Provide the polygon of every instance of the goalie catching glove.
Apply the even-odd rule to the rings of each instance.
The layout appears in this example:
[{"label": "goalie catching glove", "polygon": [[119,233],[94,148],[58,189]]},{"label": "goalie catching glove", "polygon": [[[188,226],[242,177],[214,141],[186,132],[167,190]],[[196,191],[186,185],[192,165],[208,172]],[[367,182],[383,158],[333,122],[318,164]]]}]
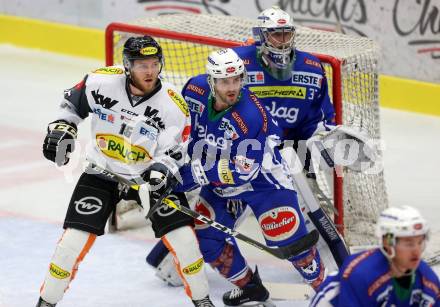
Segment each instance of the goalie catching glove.
[{"label": "goalie catching glove", "polygon": [[48,131],[46,136],[44,140],[43,149],[43,153],[45,157],[49,160],[55,162],[59,167],[68,163],[70,158],[70,153],[74,152],[75,145],[75,141],[77,137],[77,126],[73,123],[69,123],[63,120],[56,120],[48,125]]},{"label": "goalie catching glove", "polygon": [[311,137],[306,143],[312,154],[314,160],[317,152],[321,156],[329,167],[334,167],[335,164],[345,166],[354,171],[364,171],[369,168],[371,168],[378,159],[379,155],[377,146],[369,136],[365,132],[349,127],[340,125],[328,132],[324,131],[319,132]]}]

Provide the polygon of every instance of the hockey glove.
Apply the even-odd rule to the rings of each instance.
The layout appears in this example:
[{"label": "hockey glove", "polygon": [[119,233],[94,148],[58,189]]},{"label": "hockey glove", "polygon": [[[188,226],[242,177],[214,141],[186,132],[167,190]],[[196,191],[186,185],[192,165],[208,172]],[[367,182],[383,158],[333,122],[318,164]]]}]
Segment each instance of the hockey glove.
[{"label": "hockey glove", "polygon": [[73,123],[69,123],[63,120],[58,120],[53,122],[48,125],[48,131],[46,136],[44,140],[43,149],[43,153],[45,157],[49,160],[55,162],[59,166],[66,165],[69,161],[70,155],[74,150],[75,145],[75,141],[77,137],[77,126]]},{"label": "hockey glove", "polygon": [[164,164],[156,162],[149,167],[142,175],[143,179],[150,184],[151,197],[155,199],[159,199],[162,195],[169,187],[173,187],[177,185],[177,180],[168,168]]},{"label": "hockey glove", "polygon": [[321,132],[311,137],[307,142],[307,147],[312,151],[312,157],[315,157],[317,152],[321,155],[324,160],[329,167],[334,167],[335,164],[345,166],[354,171],[363,171],[371,167],[379,158],[378,146],[373,141],[365,132],[346,126],[337,126],[336,128],[328,132]]}]

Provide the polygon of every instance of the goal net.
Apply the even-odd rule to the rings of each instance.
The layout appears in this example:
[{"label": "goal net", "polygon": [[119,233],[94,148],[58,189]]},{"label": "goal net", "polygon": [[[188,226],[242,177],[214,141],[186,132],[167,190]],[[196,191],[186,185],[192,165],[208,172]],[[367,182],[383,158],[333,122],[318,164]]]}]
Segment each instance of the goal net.
[{"label": "goal net", "polygon": [[[251,36],[251,29],[257,21],[240,17],[209,15],[183,15],[167,15],[138,20],[128,24],[113,23],[108,26],[106,32],[106,57],[107,65],[122,64],[122,47],[128,37],[147,34],[152,36],[159,42],[163,49],[166,62],[161,77],[181,88],[189,78],[198,74],[205,73],[205,66],[208,54],[212,51],[220,48],[239,46]],[[337,33],[321,31],[297,26],[296,48],[315,54],[323,63],[329,83],[329,92],[336,111],[336,123],[354,126],[366,131],[375,139],[380,139],[380,130],[378,96],[378,74],[377,69],[379,53],[377,45],[370,39],[349,36]],[[346,239],[350,246],[377,243],[374,234],[374,224],[380,211],[388,206],[383,171],[379,170],[368,173],[353,172],[345,168],[340,168],[339,176],[334,176],[334,180],[328,181],[322,173],[318,173],[318,182],[325,195],[332,200],[337,213],[334,217],[335,223]]]}]

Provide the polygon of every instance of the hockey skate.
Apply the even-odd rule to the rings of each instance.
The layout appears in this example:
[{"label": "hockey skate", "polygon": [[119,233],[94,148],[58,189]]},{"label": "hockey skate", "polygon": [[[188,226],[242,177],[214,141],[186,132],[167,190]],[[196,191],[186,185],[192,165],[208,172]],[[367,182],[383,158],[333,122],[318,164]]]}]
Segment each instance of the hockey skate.
[{"label": "hockey skate", "polygon": [[36,306],[37,307],[55,307],[56,305],[57,304],[52,304],[45,301],[40,297]]},{"label": "hockey skate", "polygon": [[215,307],[215,306],[210,299],[209,296],[206,296],[206,297],[200,300],[193,300],[193,302],[194,306],[199,307]]},{"label": "hockey skate", "polygon": [[276,307],[269,299],[269,292],[263,285],[258,272],[257,266],[251,280],[242,288],[236,288],[230,291],[226,292],[223,296],[223,301],[225,305],[229,307],[234,306],[240,306],[267,307]]}]

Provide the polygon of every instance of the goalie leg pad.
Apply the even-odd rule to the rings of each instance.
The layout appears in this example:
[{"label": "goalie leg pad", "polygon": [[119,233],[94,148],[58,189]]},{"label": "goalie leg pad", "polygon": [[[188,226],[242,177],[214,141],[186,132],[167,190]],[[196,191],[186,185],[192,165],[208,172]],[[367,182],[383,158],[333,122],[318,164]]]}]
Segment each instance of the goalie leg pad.
[{"label": "goalie leg pad", "polygon": [[162,240],[173,256],[176,267],[185,287],[186,294],[193,300],[200,300],[206,297],[209,293],[209,288],[204,266],[204,262],[193,227],[185,226],[174,230],[168,233],[162,237]]},{"label": "goalie leg pad", "polygon": [[74,191],[71,198],[64,223],[64,229],[71,228],[81,230],[98,235],[104,234],[105,225],[109,216],[113,209],[115,204],[119,201],[119,192],[117,183],[102,179],[95,175],[84,173],[80,178]]},{"label": "goalie leg pad", "polygon": [[40,295],[42,299],[51,304],[55,304],[61,300],[71,281],[75,277],[79,264],[88,252],[96,239],[96,235],[83,231],[67,228],[58,243],[54,254],[52,258],[43,284],[40,290]]}]

